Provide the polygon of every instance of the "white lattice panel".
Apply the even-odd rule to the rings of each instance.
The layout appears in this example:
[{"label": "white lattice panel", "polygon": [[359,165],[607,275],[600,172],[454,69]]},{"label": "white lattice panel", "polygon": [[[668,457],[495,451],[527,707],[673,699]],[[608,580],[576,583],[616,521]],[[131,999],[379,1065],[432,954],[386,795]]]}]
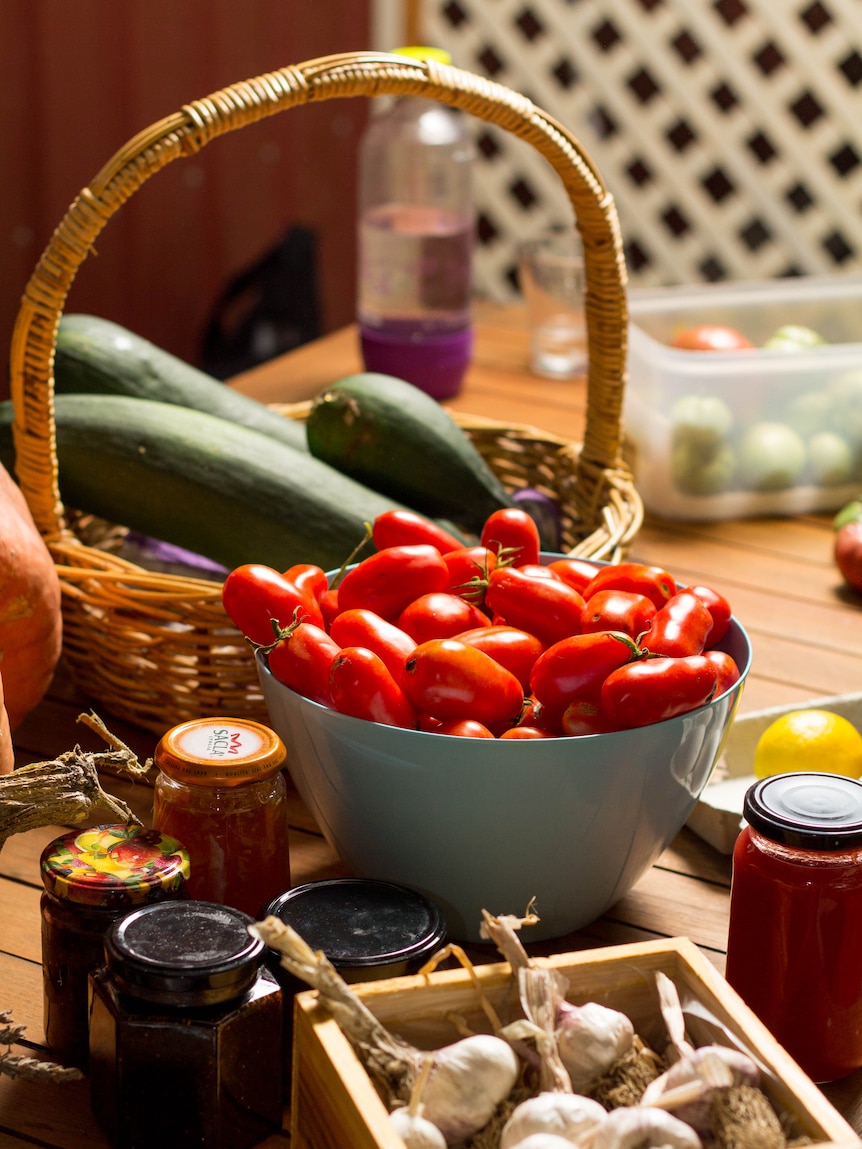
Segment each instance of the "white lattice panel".
[{"label": "white lattice panel", "polygon": [[[573,131],[597,165],[618,203],[631,285],[650,285],[862,270],[862,0],[424,0],[424,40],[450,49],[455,63],[523,92]],[[504,132],[477,124],[481,159],[477,181],[481,239],[476,272],[479,291],[498,299],[513,294],[516,241],[545,225],[570,218],[569,205],[556,175],[533,149]]]}]

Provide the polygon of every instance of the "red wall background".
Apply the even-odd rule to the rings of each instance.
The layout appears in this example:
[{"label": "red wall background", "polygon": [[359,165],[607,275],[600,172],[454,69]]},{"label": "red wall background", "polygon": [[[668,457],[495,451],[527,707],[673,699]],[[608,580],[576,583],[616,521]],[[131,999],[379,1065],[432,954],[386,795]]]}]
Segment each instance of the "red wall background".
[{"label": "red wall background", "polygon": [[[311,4],[270,0],[151,0],[117,4],[106,0],[5,0],[0,9],[0,342],[4,363],[0,385],[8,395],[8,350],[13,323],[27,279],[69,204],[111,156],[139,130],[226,85],[317,56],[369,47],[368,4],[361,0],[321,0]],[[95,253],[81,266],[65,310],[98,314],[123,324],[188,360],[197,362],[203,325],[220,290],[229,277],[277,241],[289,224],[307,224],[318,233],[319,292],[325,331],[347,323],[353,318],[355,157],[358,138],[368,114],[368,101],[354,98],[294,109],[214,141],[197,155],[174,163],[147,182],[106,225]]]}]

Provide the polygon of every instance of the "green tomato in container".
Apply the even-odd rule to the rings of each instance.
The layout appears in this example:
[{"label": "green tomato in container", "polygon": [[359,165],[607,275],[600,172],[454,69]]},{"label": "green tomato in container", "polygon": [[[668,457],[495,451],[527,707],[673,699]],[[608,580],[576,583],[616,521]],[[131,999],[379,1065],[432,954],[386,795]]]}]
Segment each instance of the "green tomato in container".
[{"label": "green tomato in container", "polygon": [[677,400],[671,408],[670,415],[673,443],[675,447],[680,444],[687,444],[693,447],[707,450],[715,448],[728,437],[733,427],[734,419],[733,413],[727,403],[715,396],[693,394],[684,396]]},{"label": "green tomato in container", "polygon": [[672,448],[671,468],[673,485],[682,493],[704,497],[723,493],[731,487],[736,470],[736,454],[729,442],[720,443],[713,451],[704,451],[692,442],[679,442]]},{"label": "green tomato in container", "polygon": [[831,380],[826,390],[832,405],[831,429],[847,437],[849,441],[857,446],[862,446],[862,370],[849,370]]},{"label": "green tomato in container", "polygon": [[826,391],[809,390],[797,395],[790,399],[779,416],[780,421],[786,422],[789,426],[803,436],[810,436],[819,432],[834,429],[834,404],[832,396]]},{"label": "green tomato in container", "polygon": [[775,331],[763,344],[764,349],[791,352],[805,350],[824,345],[826,341],[817,331],[803,325],[790,324],[782,326]]},{"label": "green tomato in container", "polygon": [[771,491],[785,489],[796,485],[807,463],[807,450],[802,437],[785,423],[764,421],[751,424],[744,433],[739,448],[739,478],[745,488],[757,491]]},{"label": "green tomato in container", "polygon": [[855,466],[854,452],[846,439],[834,432],[822,431],[811,436],[808,442],[808,473],[815,484],[822,486],[836,486],[849,482],[852,478]]}]

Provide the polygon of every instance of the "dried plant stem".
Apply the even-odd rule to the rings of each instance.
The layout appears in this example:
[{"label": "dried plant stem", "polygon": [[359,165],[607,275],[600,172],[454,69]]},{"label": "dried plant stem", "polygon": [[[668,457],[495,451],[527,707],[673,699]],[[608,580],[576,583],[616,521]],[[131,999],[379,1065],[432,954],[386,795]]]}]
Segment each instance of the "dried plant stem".
[{"label": "dried plant stem", "polygon": [[100,768],[134,777],[143,777],[149,769],[148,764],[141,764],[132,750],[108,731],[100,719],[93,713],[79,716],[78,720],[102,736],[111,748],[104,752],[84,752],[78,747],[61,754],[54,760],[29,764],[0,777],[0,851],[10,835],[46,825],[75,825],[83,821],[95,808],[105,809],[120,823],[140,822],[129,806],[103,789],[99,777]]},{"label": "dried plant stem", "polygon": [[322,952],[313,951],[295,930],[273,915],[249,927],[251,933],[280,954],[280,964],[293,975],[318,991],[330,1012],[347,1038],[357,1051],[369,1073],[388,1095],[391,1102],[397,1100],[408,1102],[416,1078],[427,1055],[388,1031],[343,980]]},{"label": "dried plant stem", "polygon": [[[23,1078],[36,1081],[49,1081],[59,1083],[81,1080],[84,1074],[74,1068],[66,1068],[51,1062],[44,1062],[37,1059],[13,1054],[8,1049],[0,1053],[0,1075]],[[27,1027],[13,1024],[11,1010],[2,1010],[0,1014],[0,1045],[10,1046],[21,1039]]]}]

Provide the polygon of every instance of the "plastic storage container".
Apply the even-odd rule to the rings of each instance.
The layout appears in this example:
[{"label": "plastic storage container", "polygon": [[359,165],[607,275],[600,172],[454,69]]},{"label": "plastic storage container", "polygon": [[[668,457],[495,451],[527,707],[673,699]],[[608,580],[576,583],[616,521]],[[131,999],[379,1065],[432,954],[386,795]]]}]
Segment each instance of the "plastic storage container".
[{"label": "plastic storage container", "polygon": [[[624,402],[624,427],[637,487],[649,512],[670,518],[704,520],[833,511],[857,496],[862,480],[862,347],[859,318],[862,313],[862,276],[820,277],[631,291],[629,302],[629,379]],[[678,331],[701,324],[730,326],[743,333],[754,346],[750,349],[716,352],[678,350],[670,345]],[[779,328],[795,325],[816,331],[826,343],[807,349],[781,350],[762,347]]]},{"label": "plastic storage container", "polygon": [[48,844],[41,854],[40,868],[44,889],[41,899],[41,937],[45,1041],[63,1063],[86,1069],[88,1053],[88,977],[103,962],[105,933],[113,923],[139,906],[187,896],[189,854],[175,839],[137,825],[109,825],[66,833]]},{"label": "plastic storage container", "polygon": [[125,1149],[150,1149],[154,1146],[196,1146],[202,1149],[247,1149],[281,1126],[282,995],[277,983],[264,966],[264,944],[247,932],[251,919],[232,908],[194,900],[147,907],[112,925],[105,939],[105,965],[93,975],[90,1035],[91,1108],[112,1143]]},{"label": "plastic storage container", "polygon": [[760,780],[745,793],[744,814],[747,821],[734,849],[726,972],[727,980],[814,1081],[827,1082],[844,1076],[862,1066],[862,871],[862,782],[842,776],[817,773],[789,773]]},{"label": "plastic storage container", "polygon": [[155,750],[154,761],[159,770],[154,787],[154,827],[178,838],[187,846],[191,862],[190,897],[232,906],[256,918],[267,902],[290,886],[287,791],[282,770],[287,752],[280,738],[266,726],[250,720],[226,718],[194,719],[174,727],[163,736]]},{"label": "plastic storage container", "polygon": [[[358,317],[362,355],[366,370],[393,375],[411,382],[440,400],[457,394],[472,353],[471,303],[474,214],[472,191],[473,142],[462,114],[433,100],[407,96],[389,103],[372,118],[360,146],[358,228]],[[404,49],[402,53],[448,60],[447,54],[420,48]]]}]

